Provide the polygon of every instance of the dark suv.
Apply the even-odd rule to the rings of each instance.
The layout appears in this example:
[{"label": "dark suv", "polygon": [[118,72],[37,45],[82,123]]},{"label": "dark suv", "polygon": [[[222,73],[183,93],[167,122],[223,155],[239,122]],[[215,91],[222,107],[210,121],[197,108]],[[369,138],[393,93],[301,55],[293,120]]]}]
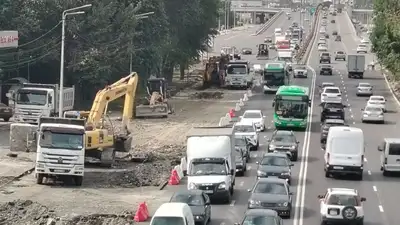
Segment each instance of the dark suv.
[{"label": "dark suv", "polygon": [[331,57],[329,52],[323,52],[322,54],[321,52],[320,59],[320,63],[329,63],[330,65],[331,61]]},{"label": "dark suv", "polygon": [[328,102],[324,102],[320,104],[321,108],[321,116],[320,121],[323,122],[327,119],[338,119],[345,120],[345,110],[346,106],[341,103]]},{"label": "dark suv", "polygon": [[320,73],[318,74],[323,75],[333,75],[333,73],[332,66],[330,65],[321,65],[320,68]]}]

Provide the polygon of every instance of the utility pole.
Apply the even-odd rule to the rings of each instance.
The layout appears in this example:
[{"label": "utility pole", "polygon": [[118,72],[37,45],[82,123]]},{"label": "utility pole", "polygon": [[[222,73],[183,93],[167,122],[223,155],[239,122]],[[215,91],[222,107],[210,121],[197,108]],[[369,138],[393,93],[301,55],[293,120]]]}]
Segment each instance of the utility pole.
[{"label": "utility pole", "polygon": [[82,11],[75,11],[77,10],[90,7],[92,6],[92,4],[89,4],[69,9],[63,11],[62,16],[62,29],[61,46],[61,50],[60,69],[60,73],[59,102],[59,118],[63,117],[63,103],[64,97],[63,99],[64,87],[64,60],[65,36],[65,29],[66,17],[69,15],[74,15],[83,14],[86,12]]}]

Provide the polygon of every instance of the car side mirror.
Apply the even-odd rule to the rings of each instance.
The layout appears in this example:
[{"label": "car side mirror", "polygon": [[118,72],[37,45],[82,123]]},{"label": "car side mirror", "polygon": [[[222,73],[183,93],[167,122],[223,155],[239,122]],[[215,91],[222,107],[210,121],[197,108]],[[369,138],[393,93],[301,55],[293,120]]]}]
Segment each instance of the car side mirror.
[{"label": "car side mirror", "polygon": [[377,150],[378,148],[378,151],[383,151],[383,148],[380,146],[378,146]]},{"label": "car side mirror", "polygon": [[210,205],[211,204],[210,199],[207,199],[205,203],[205,205]]},{"label": "car side mirror", "polygon": [[319,199],[323,199],[325,197],[322,195],[318,195],[318,197]]},{"label": "car side mirror", "polygon": [[366,200],[365,196],[364,198],[363,196],[360,200],[363,202],[367,201]]}]

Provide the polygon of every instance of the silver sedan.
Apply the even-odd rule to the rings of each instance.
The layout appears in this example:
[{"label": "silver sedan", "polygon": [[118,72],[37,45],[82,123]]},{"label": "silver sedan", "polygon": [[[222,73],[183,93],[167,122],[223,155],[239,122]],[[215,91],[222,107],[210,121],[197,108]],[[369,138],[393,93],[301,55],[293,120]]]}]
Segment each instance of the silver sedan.
[{"label": "silver sedan", "polygon": [[384,114],[383,110],[379,107],[375,106],[368,106],[364,109],[362,109],[362,117],[361,119],[363,123],[366,122],[375,122],[384,123],[385,119],[384,118]]},{"label": "silver sedan", "polygon": [[373,94],[373,86],[369,83],[360,83],[356,86],[357,90],[356,95],[359,96],[372,96]]}]

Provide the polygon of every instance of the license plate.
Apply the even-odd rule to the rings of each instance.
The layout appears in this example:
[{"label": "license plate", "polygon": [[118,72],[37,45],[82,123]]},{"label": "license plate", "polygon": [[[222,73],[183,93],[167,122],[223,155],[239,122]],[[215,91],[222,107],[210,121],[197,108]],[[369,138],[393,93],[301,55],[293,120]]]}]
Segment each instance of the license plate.
[{"label": "license plate", "polygon": [[203,192],[208,194],[212,194],[213,192],[213,190],[204,190]]},{"label": "license plate", "polygon": [[335,169],[345,169],[343,167],[337,166],[332,167]]},{"label": "license plate", "polygon": [[330,215],[334,216],[338,215],[337,211],[335,210],[331,210],[330,213]]},{"label": "license plate", "polygon": [[54,172],[57,173],[64,173],[65,171],[66,170],[55,169]]}]

